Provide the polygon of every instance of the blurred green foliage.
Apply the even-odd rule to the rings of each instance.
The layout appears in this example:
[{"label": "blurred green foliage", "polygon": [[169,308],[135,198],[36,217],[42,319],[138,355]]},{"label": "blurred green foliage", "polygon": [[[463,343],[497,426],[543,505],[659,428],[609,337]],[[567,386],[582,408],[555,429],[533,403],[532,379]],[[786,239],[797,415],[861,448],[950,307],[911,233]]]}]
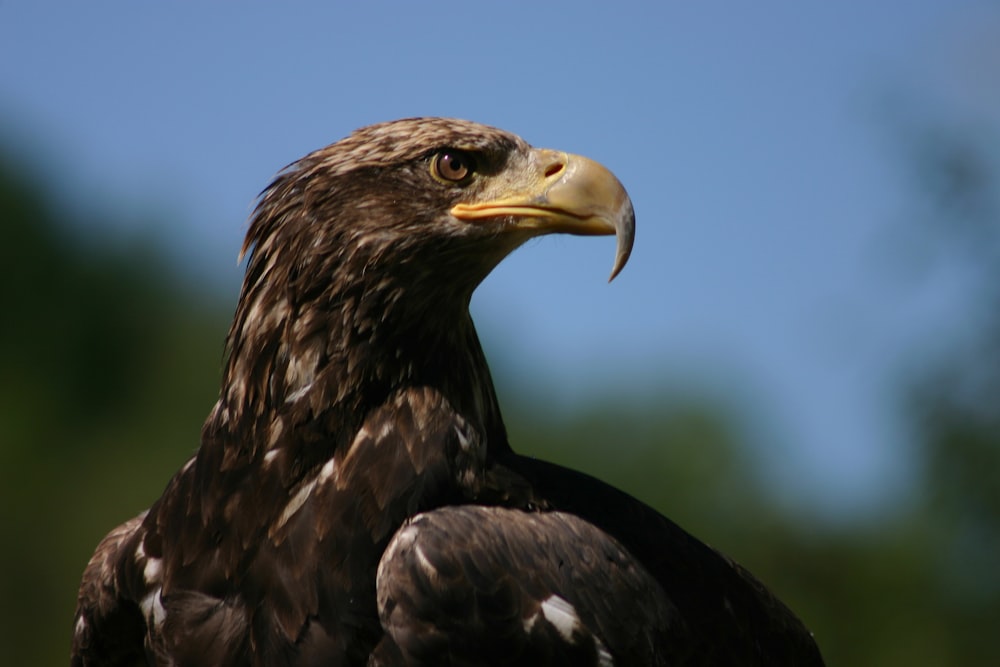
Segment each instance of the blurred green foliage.
[{"label": "blurred green foliage", "polygon": [[[986,232],[975,226],[974,261],[981,267],[988,306],[969,352],[945,360],[900,393],[909,397],[917,436],[910,452],[920,463],[912,501],[878,518],[830,525],[779,504],[753,473],[752,453],[730,413],[722,406],[668,396],[640,407],[605,402],[560,419],[531,408],[509,410],[510,433],[519,451],[579,468],[628,490],[750,568],[796,610],[814,631],[830,665],[1000,665],[1000,646],[993,638],[1000,623],[1000,345],[1000,245],[995,218],[986,212]],[[229,305],[182,284],[156,253],[137,245],[101,249],[86,240],[87,220],[66,221],[46,205],[46,192],[0,158],[0,211],[5,241],[0,247],[3,324],[0,328],[0,516],[4,544],[0,552],[0,665],[66,664],[78,580],[92,549],[108,529],[145,508],[197,446],[201,423],[215,399]],[[996,186],[976,172],[977,188]],[[963,182],[941,190],[962,193]]]},{"label": "blurred green foliage", "polygon": [[200,425],[215,396],[227,316],[219,305],[179,288],[155,253],[141,247],[101,248],[85,237],[89,221],[78,219],[72,227],[56,217],[37,184],[25,182],[14,164],[0,159],[0,215],[5,240],[0,246],[0,301],[3,305],[3,323],[0,327],[0,523],[4,540],[0,553],[0,665],[64,665],[68,659],[67,636],[80,575],[97,541],[113,525],[142,510],[159,495],[169,476],[197,447]]}]

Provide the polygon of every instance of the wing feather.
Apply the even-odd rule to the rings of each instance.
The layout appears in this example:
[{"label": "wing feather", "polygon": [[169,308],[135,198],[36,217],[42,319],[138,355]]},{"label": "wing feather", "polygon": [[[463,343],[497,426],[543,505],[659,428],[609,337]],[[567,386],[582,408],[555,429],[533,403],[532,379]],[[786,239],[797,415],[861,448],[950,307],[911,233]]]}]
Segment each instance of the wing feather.
[{"label": "wing feather", "polygon": [[144,533],[142,524],[145,517],[143,513],[113,529],[100,543],[85,569],[80,586],[75,614],[71,664],[75,667],[86,667],[90,665],[127,665],[142,662],[145,657],[143,648],[146,631],[146,615],[135,600],[144,599],[145,595],[137,597],[135,589],[144,582],[137,581],[137,577],[144,577],[147,563],[138,547]]},{"label": "wing feather", "polygon": [[531,512],[496,507],[456,506],[418,515],[397,533],[380,562],[377,584],[380,617],[391,641],[412,665],[511,664],[536,665],[609,665],[656,665],[667,664],[673,656],[662,649],[665,634],[687,632],[660,586],[620,543],[579,517],[559,512]]}]

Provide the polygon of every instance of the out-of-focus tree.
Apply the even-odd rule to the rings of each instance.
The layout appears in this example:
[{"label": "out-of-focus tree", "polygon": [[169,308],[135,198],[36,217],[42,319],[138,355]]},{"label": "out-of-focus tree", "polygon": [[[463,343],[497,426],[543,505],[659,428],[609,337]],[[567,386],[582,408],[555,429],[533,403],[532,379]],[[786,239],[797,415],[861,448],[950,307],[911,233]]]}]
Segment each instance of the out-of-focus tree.
[{"label": "out-of-focus tree", "polygon": [[921,514],[926,520],[926,549],[936,577],[927,594],[936,600],[942,625],[947,625],[950,636],[950,664],[1000,665],[1000,646],[992,639],[1000,623],[1000,460],[1000,142],[990,132],[979,129],[975,131],[931,130],[915,137],[918,158],[911,162],[920,199],[916,202],[925,237],[935,250],[928,255],[935,263],[959,271],[965,278],[964,288],[972,297],[970,311],[961,318],[965,325],[950,353],[932,361],[912,389],[910,407],[918,432],[924,493]]},{"label": "out-of-focus tree", "polygon": [[3,323],[0,327],[0,526],[4,526],[0,556],[0,665],[65,664],[78,579],[97,541],[113,525],[139,512],[160,493],[171,473],[197,445],[201,422],[212,402],[221,365],[225,319],[212,302],[213,296],[182,289],[157,253],[134,242],[109,249],[86,237],[89,230],[102,227],[89,220],[66,221],[46,200],[50,194],[25,177],[25,167],[0,156],[0,218],[4,235],[0,248],[0,301],[3,305]]}]

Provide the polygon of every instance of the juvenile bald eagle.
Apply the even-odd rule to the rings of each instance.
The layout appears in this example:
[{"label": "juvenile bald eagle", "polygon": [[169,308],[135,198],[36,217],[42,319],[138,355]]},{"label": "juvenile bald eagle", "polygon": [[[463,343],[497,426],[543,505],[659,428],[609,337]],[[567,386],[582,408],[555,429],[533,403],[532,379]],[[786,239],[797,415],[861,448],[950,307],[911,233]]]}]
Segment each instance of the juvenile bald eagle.
[{"label": "juvenile bald eagle", "polygon": [[83,576],[75,619],[72,665],[284,666],[397,665],[821,665],[821,658],[807,629],[751,575],[642,503],[588,476],[515,454],[510,448],[488,368],[467,308],[474,288],[507,254],[531,237],[549,233],[618,234],[618,252],[612,276],[628,261],[635,220],[629,197],[612,173],[587,158],[531,147],[512,134],[466,121],[424,118],[372,125],[293,163],[261,194],[243,250],[250,257],[232,328],[219,400],[205,422],[200,449],[177,473],[150,509],[113,530],[99,545]]}]

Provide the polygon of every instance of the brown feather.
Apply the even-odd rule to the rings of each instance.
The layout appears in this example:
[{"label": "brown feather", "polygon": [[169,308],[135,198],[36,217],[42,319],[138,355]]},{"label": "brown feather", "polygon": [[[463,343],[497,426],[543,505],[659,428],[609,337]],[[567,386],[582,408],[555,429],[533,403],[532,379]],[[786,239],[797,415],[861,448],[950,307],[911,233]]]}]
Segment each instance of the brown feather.
[{"label": "brown feather", "polygon": [[[198,453],[175,475],[151,510],[114,530],[100,544],[81,582],[73,649],[73,665],[120,665],[144,659],[155,665],[397,665],[416,654],[406,640],[419,631],[445,645],[514,645],[537,666],[571,658],[579,664],[604,664],[614,656],[678,656],[715,646],[691,664],[822,664],[807,630],[755,580],[654,512],[623,494],[515,456],[510,449],[489,371],[467,307],[474,289],[499,261],[528,237],[497,225],[464,223],[449,213],[455,204],[483,194],[492,180],[524,172],[533,153],[522,139],[500,130],[453,119],[409,119],[367,127],[286,167],[261,195],[240,255],[247,255],[246,275],[230,332],[220,397],[206,420]],[[386,547],[408,519],[427,511],[461,534],[463,549],[448,551],[452,540],[435,538],[437,565],[461,574],[441,598],[426,597],[426,587],[406,588],[414,564],[384,559],[383,570],[401,574],[387,587],[422,613],[393,619],[384,607],[381,621],[375,581]],[[570,598],[591,630],[585,645],[554,622],[526,628],[524,614],[565,611],[542,597],[567,581],[580,590]],[[447,148],[475,154],[477,177],[458,186],[434,179],[428,168],[432,155]],[[717,601],[721,581],[739,613],[734,622],[700,598]],[[464,651],[461,664],[498,664],[498,655]],[[450,506],[465,507],[457,514],[437,513]],[[621,517],[607,515],[603,497]],[[691,634],[668,632],[686,626]]]}]

